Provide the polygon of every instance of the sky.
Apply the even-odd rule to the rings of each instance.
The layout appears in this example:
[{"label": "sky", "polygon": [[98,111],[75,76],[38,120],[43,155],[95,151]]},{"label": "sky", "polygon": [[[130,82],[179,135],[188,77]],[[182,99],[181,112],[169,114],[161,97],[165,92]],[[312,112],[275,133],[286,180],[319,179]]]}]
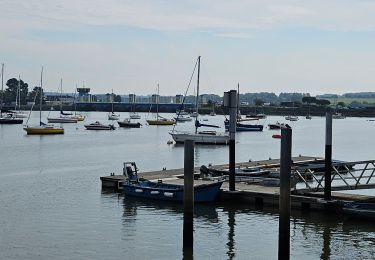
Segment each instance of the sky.
[{"label": "sky", "polygon": [[[90,87],[92,93],[110,93],[125,94],[132,93],[143,95],[155,93],[159,83],[161,95],[182,94],[186,91],[197,57],[201,55],[201,81],[200,92],[220,95],[240,84],[240,92],[298,92],[315,94],[375,91],[375,0],[232,0],[185,0],[181,1],[153,0],[54,0],[0,0],[0,63],[5,63],[4,79],[21,76],[23,80],[33,86],[39,85],[41,66],[45,67],[43,84],[46,91],[56,91],[62,77],[64,92],[73,92],[76,85]],[[195,77],[187,94],[192,94],[197,81]]]}]

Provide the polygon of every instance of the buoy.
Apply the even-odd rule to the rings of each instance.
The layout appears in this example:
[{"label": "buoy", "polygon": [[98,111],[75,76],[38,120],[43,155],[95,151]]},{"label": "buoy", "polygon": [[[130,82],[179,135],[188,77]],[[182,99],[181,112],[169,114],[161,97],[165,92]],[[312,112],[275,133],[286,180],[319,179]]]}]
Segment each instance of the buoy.
[{"label": "buoy", "polygon": [[279,134],[276,134],[272,135],[272,138],[281,139],[281,135]]}]

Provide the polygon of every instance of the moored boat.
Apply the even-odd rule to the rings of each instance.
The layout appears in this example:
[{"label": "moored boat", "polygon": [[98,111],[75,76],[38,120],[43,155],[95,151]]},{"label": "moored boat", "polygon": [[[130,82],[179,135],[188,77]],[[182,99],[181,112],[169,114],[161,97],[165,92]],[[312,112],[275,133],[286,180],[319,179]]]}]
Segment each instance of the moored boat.
[{"label": "moored boat", "polygon": [[129,128],[139,128],[143,125],[141,123],[137,122],[131,122],[131,120],[127,118],[123,121],[117,121],[117,123],[118,123],[120,127]]},{"label": "moored boat", "polygon": [[[26,131],[27,135],[49,135],[64,134],[64,128],[60,126],[49,125],[42,122],[42,113],[43,93],[43,86],[42,82],[43,76],[43,68],[42,66],[41,74],[39,94],[40,98],[39,103],[39,125],[35,126],[30,126],[26,125],[23,129]],[[38,91],[35,96],[35,98],[37,97],[38,93]]]},{"label": "moored boat", "polygon": [[88,130],[115,130],[115,126],[111,124],[107,125],[105,125],[101,123],[98,121],[95,122],[90,124],[84,125],[84,127]]},{"label": "moored boat", "polygon": [[[254,131],[263,131],[263,125],[257,124],[245,124],[237,122],[236,125],[236,130],[237,132]],[[229,120],[225,120],[224,122],[226,131],[229,131]]]},{"label": "moored boat", "polygon": [[64,134],[64,128],[60,127],[57,127],[53,125],[47,125],[43,124],[39,126],[25,127],[24,130],[26,131],[27,135],[51,135],[60,134]]},{"label": "moored boat", "polygon": [[[148,180],[138,178],[138,170],[134,162],[125,162],[123,171],[126,178],[125,182],[122,185],[123,193],[128,196],[141,197],[147,199],[171,201],[179,202],[183,202],[184,194],[184,185],[163,183],[162,181],[153,182]],[[202,184],[194,186],[194,202],[210,202],[216,199],[219,193],[223,181],[213,181],[206,184]]]}]

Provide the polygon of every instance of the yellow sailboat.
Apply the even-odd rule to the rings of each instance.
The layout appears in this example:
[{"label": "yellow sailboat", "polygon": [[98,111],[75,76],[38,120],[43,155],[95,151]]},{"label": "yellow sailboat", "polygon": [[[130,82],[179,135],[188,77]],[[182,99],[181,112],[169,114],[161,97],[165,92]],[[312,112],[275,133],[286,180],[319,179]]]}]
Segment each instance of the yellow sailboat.
[{"label": "yellow sailboat", "polygon": [[[176,124],[176,121],[173,119],[169,119],[159,116],[158,110],[159,96],[159,83],[158,85],[158,95],[156,97],[156,118],[154,119],[148,119],[145,121],[149,124],[147,125],[172,125]],[[150,109],[151,111],[151,108]]]},{"label": "yellow sailboat", "polygon": [[[30,126],[26,125],[24,128],[28,135],[47,135],[64,134],[64,128],[46,124],[41,121],[42,111],[43,91],[42,86],[43,66],[42,69],[41,73],[40,92],[40,114],[39,112],[40,118],[40,122],[39,126]],[[36,97],[38,93],[36,93],[35,99]]]}]

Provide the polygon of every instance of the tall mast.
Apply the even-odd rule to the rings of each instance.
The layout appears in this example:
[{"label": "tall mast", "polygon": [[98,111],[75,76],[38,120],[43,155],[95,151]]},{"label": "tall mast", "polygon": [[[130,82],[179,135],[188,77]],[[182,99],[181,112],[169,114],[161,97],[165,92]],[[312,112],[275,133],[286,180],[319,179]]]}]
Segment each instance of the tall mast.
[{"label": "tall mast", "polygon": [[158,111],[159,97],[159,82],[157,85],[157,90],[156,103],[157,115],[156,119],[158,120],[159,116],[158,113],[159,109]]},{"label": "tall mast", "polygon": [[77,91],[77,83],[76,85],[74,99],[74,104],[75,116],[76,114],[76,105]]},{"label": "tall mast", "polygon": [[63,109],[62,108],[62,96],[63,90],[62,86],[63,84],[63,80],[61,77],[60,82],[60,113],[61,113]]},{"label": "tall mast", "polygon": [[41,70],[40,85],[40,126],[42,126],[42,120],[41,122],[42,112],[42,105],[43,89],[42,81],[43,75],[43,65]]},{"label": "tall mast", "polygon": [[[197,114],[196,117],[196,123],[198,120],[198,116],[199,114],[198,109],[199,105],[198,107],[199,95],[199,91],[200,75],[200,62],[201,56],[198,56],[198,66],[197,81],[197,85],[196,102],[196,109],[195,109]],[[198,130],[197,122],[195,125],[195,133],[197,133],[197,128]]]},{"label": "tall mast", "polygon": [[238,89],[237,94],[237,121],[239,121],[240,117],[239,102],[240,104],[240,95],[239,88],[239,84],[238,82],[237,91]]},{"label": "tall mast", "polygon": [[113,110],[113,102],[114,98],[113,93],[113,88],[112,90],[111,99],[111,103],[112,115],[114,111]]},{"label": "tall mast", "polygon": [[18,99],[19,99],[20,87],[20,74],[19,76],[19,80],[17,89],[16,94],[15,109],[15,111],[17,111]]},{"label": "tall mast", "polygon": [[3,81],[4,67],[4,63],[2,63],[1,76],[1,98],[0,113],[0,117],[2,117],[3,101],[4,94],[3,89]]}]

